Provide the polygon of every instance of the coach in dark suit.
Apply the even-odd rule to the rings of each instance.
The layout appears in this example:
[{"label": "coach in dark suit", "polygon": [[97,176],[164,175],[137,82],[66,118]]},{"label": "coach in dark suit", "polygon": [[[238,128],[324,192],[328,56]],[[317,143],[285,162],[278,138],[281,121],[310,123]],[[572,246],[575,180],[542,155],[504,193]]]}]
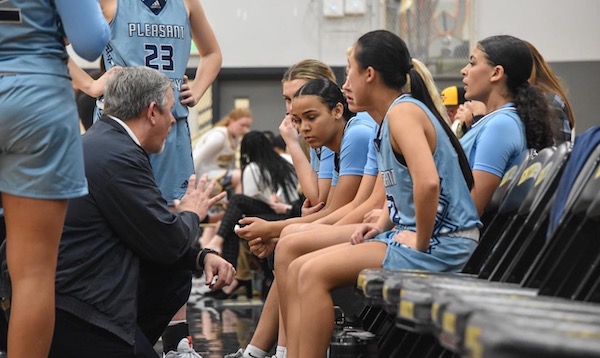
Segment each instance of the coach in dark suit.
[{"label": "coach in dark suit", "polygon": [[175,203],[175,212],[171,211],[156,185],[148,156],[161,151],[174,120],[171,114],[174,101],[170,80],[159,72],[146,67],[131,67],[122,69],[109,78],[105,92],[104,116],[89,129],[83,137],[85,167],[89,190],[89,195],[70,201],[59,251],[56,285],[57,319],[51,357],[156,357],[153,347],[172,317],[188,298],[191,286],[191,270],[204,270],[208,283],[218,274],[215,290],[231,282],[236,272],[232,266],[212,251],[191,248],[191,244],[199,236],[199,226],[209,207],[223,196],[210,197],[213,188],[202,177],[197,184],[194,176],[190,177],[188,189],[181,201]]}]

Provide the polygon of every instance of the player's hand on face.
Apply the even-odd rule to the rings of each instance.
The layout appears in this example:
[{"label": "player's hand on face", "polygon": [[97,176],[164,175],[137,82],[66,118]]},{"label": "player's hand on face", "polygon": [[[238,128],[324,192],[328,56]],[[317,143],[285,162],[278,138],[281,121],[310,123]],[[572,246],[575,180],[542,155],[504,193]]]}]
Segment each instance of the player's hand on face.
[{"label": "player's hand on face", "polygon": [[298,128],[294,124],[292,120],[292,115],[287,112],[281,123],[279,127],[279,131],[286,144],[288,146],[292,143],[299,141],[299,137]]}]

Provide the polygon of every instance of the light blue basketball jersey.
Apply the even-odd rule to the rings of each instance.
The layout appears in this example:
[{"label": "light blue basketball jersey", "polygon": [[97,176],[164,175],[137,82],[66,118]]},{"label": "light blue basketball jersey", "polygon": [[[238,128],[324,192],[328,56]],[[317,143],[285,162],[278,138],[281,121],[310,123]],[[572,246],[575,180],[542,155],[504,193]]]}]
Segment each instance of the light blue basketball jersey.
[{"label": "light blue basketball jersey", "polygon": [[475,123],[460,140],[472,170],[478,170],[487,172],[502,178],[507,170],[522,161],[528,153],[525,127],[513,103],[509,103],[488,114]]},{"label": "light blue basketball jersey", "polygon": [[[402,95],[394,101],[390,108],[402,102],[409,102],[418,105],[427,115],[435,128],[437,141],[433,157],[440,180],[440,194],[433,234],[435,236],[469,229],[481,226],[476,209],[460,167],[457,154],[442,126],[430,110],[421,102],[407,95]],[[390,218],[396,225],[408,230],[416,231],[415,205],[413,197],[413,183],[407,166],[399,162],[391,145],[387,113],[376,140],[378,152],[379,167],[383,177],[390,214]]]},{"label": "light blue basketball jersey", "polygon": [[317,172],[318,179],[332,179],[333,175],[334,167],[335,153],[328,148],[324,146],[317,149],[310,147],[310,161],[313,171]]},{"label": "light blue basketball jersey", "polygon": [[179,96],[181,86],[189,58],[191,42],[191,30],[187,13],[183,0],[168,0],[162,10],[156,15],[140,0],[119,0],[116,14],[110,25],[111,31],[111,38],[103,53],[104,63],[107,69],[116,66],[146,66],[159,70],[173,81],[175,103],[173,114],[176,119],[186,119],[188,114],[188,108],[180,103]]},{"label": "light blue basketball jersey", "polygon": [[345,127],[340,147],[340,153],[335,157],[336,162],[333,171],[332,186],[337,186],[340,176],[351,175],[363,176],[365,165],[367,161],[368,147],[373,138],[373,133],[376,127],[376,123],[367,112],[359,112],[348,121]]},{"label": "light blue basketball jersey", "polygon": [[375,146],[375,142],[374,141],[376,136],[379,131],[379,127],[376,123],[373,134],[369,141],[368,146],[367,161],[364,168],[364,175],[377,176],[379,172],[377,157],[377,150]]},{"label": "light blue basketball jersey", "polygon": [[309,151],[311,168],[314,172],[318,172],[319,171],[320,159],[320,152],[321,148],[316,149],[311,147]]},{"label": "light blue basketball jersey", "polygon": [[0,2],[0,72],[40,74],[51,74],[70,78],[66,65],[68,58],[63,39],[64,35],[60,29],[59,22],[59,16],[54,6],[47,0],[6,0]]}]

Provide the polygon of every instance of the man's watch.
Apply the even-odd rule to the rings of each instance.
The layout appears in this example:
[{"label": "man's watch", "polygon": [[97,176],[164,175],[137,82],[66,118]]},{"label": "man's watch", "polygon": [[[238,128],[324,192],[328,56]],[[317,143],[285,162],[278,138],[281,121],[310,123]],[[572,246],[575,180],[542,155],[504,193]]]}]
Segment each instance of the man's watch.
[{"label": "man's watch", "polygon": [[201,252],[200,253],[198,260],[198,266],[202,269],[200,270],[204,270],[204,261],[207,254],[214,254],[218,256],[220,256],[218,252],[212,249],[208,248],[203,248]]}]

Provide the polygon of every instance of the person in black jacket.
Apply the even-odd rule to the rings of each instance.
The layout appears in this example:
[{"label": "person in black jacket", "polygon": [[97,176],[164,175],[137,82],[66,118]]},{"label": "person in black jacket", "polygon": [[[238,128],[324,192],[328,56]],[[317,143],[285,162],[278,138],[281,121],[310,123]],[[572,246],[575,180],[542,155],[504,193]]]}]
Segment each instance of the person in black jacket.
[{"label": "person in black jacket", "polygon": [[236,269],[212,251],[191,248],[192,242],[198,238],[200,221],[206,216],[208,208],[222,198],[224,194],[210,197],[215,183],[208,184],[205,176],[198,180],[192,175],[185,195],[174,203],[176,211],[170,210],[155,182],[148,154],[161,152],[174,119],[171,113],[174,101],[170,80],[158,71],[145,67],[130,67],[119,70],[109,78],[105,91],[104,116],[89,129],[83,137],[84,160],[90,194],[70,201],[59,251],[56,284],[57,321],[50,357],[157,357],[153,347],[172,317],[188,298],[191,286],[191,270],[205,270],[206,284],[218,289],[232,282]]}]

